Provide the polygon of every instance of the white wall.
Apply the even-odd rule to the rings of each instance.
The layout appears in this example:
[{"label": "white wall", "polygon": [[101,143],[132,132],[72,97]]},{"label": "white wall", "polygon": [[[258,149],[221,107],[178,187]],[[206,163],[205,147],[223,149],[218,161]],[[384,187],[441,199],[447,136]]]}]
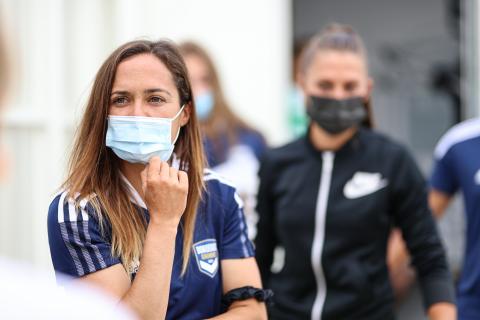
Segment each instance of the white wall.
[{"label": "white wall", "polygon": [[153,0],[68,0],[0,0],[13,40],[11,44],[17,63],[18,85],[4,116],[5,128],[2,138],[10,151],[12,165],[10,180],[0,186],[0,254],[28,261],[46,268],[50,267],[46,229],[46,216],[49,203],[65,174],[65,165],[75,126],[78,121],[93,78],[98,67],[112,50],[125,41],[144,36],[154,39],[165,37],[175,40],[191,39],[201,42],[211,53],[218,66],[227,97],[239,115],[263,131],[270,142],[277,145],[287,139],[284,121],[285,96],[288,91],[291,29],[291,0],[238,1],[204,0],[157,1]]}]

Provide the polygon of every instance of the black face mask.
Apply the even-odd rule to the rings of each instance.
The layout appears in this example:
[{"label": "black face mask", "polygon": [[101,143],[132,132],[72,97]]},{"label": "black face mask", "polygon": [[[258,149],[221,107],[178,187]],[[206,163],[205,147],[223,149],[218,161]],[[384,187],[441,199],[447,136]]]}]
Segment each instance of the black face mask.
[{"label": "black face mask", "polygon": [[332,134],[338,134],[352,127],[357,126],[367,117],[364,99],[363,97],[357,97],[339,100],[330,98],[315,96],[309,96],[307,104],[307,113],[309,117],[323,129]]}]

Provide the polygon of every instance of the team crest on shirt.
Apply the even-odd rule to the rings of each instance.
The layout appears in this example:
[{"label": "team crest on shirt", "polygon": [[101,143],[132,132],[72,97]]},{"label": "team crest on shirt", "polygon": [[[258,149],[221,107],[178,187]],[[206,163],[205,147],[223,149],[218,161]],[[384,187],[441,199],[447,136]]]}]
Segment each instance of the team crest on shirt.
[{"label": "team crest on shirt", "polygon": [[193,244],[193,249],[199,271],[207,275],[212,278],[216,275],[219,265],[218,251],[217,247],[217,243],[215,239],[206,239]]}]

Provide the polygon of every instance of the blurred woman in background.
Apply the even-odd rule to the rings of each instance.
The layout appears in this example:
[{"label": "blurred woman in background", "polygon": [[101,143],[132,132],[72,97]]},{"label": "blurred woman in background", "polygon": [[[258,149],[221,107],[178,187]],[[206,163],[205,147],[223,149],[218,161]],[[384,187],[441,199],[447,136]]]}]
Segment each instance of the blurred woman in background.
[{"label": "blurred woman in background", "polygon": [[[386,261],[388,240],[393,226],[400,228],[413,259],[423,293],[425,306],[431,319],[455,319],[452,282],[446,262],[443,248],[427,204],[426,185],[416,165],[405,148],[373,130],[370,100],[373,83],[368,74],[366,50],[360,37],[351,27],[335,24],[329,26],[313,38],[303,52],[300,73],[300,83],[306,98],[306,110],[311,122],[306,136],[267,153],[261,164],[257,211],[260,217],[256,241],[257,257],[264,284],[275,291],[275,302],[271,315],[273,319],[394,319],[393,296]],[[275,247],[283,247],[285,251],[284,266],[278,273],[272,273],[270,269]]]},{"label": "blurred woman in background", "polygon": [[249,228],[249,235],[251,239],[254,235],[257,216],[254,210],[256,193],[258,186],[257,174],[259,166],[259,160],[266,149],[266,144],[263,136],[235,114],[227,102],[222,89],[218,75],[212,60],[205,50],[193,42],[185,42],[180,45],[180,50],[186,62],[196,105],[196,111],[200,124],[208,165],[214,170],[225,177],[233,183],[244,202],[244,208]]}]

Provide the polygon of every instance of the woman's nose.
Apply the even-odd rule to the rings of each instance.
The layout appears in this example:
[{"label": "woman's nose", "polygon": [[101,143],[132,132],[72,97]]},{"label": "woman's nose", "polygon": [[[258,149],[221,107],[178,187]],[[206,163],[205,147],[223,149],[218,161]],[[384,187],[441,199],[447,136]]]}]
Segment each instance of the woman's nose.
[{"label": "woman's nose", "polygon": [[132,116],[144,116],[142,117],[148,116],[145,104],[141,101],[138,100],[133,103],[132,112]]},{"label": "woman's nose", "polygon": [[331,97],[339,100],[347,98],[347,93],[341,88],[336,87],[332,92],[332,93]]}]

